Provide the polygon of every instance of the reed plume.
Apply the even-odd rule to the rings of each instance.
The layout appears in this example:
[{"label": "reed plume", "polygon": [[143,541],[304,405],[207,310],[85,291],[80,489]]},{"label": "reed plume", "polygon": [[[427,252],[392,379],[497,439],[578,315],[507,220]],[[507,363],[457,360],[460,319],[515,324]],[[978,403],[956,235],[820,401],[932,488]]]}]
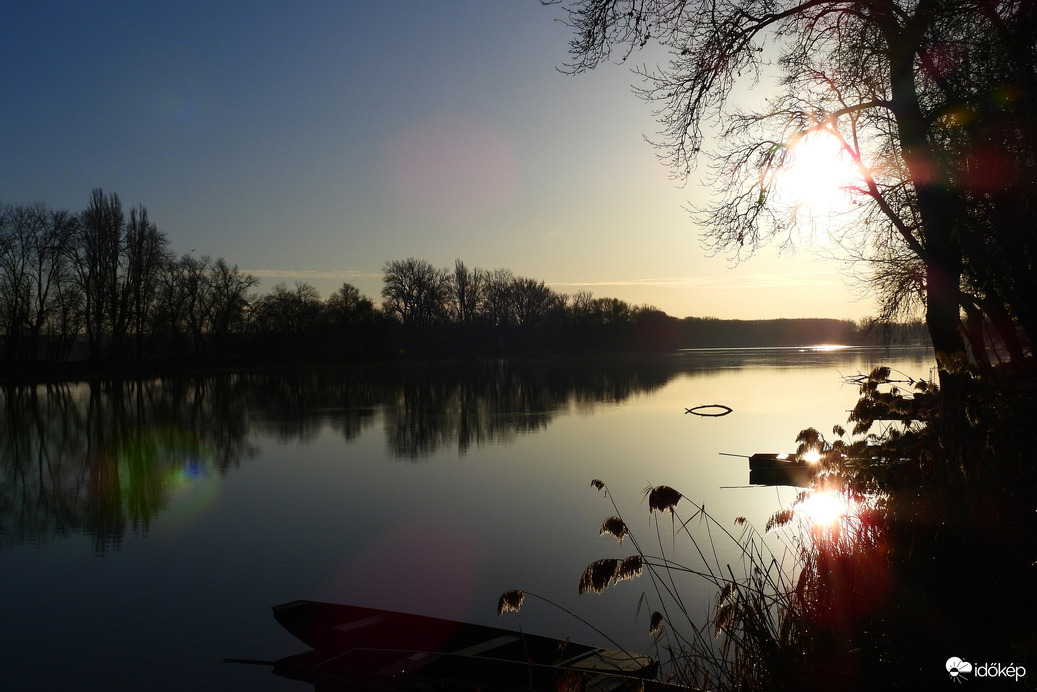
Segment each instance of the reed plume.
[{"label": "reed plume", "polygon": [[503,593],[499,600],[497,608],[497,616],[500,617],[505,612],[518,612],[522,605],[524,598],[524,593],[520,590],[510,590]]},{"label": "reed plume", "polygon": [[664,617],[660,611],[654,611],[650,618],[649,634],[654,636],[662,634],[663,629]]},{"label": "reed plume", "polygon": [[657,511],[661,512],[669,510],[673,514],[674,508],[683,497],[681,493],[671,487],[664,485],[660,485],[653,488],[646,489],[646,494],[648,498],[650,511]]},{"label": "reed plume", "polygon": [[613,584],[640,576],[643,569],[643,557],[638,554],[626,558],[621,561],[613,558],[597,560],[586,568],[580,579],[578,593],[582,594],[588,591],[595,593],[600,593]]},{"label": "reed plume", "polygon": [[643,566],[643,559],[641,555],[633,555],[626,558],[618,565],[614,578],[614,583],[638,577],[642,574]]},{"label": "reed plume", "polygon": [[618,516],[613,516],[605,519],[599,531],[599,535],[612,534],[621,544],[625,537],[629,534],[628,528],[624,521]]},{"label": "reed plume", "polygon": [[792,521],[795,515],[794,509],[784,509],[776,512],[769,518],[765,527],[765,532],[770,532],[775,529],[783,527]]},{"label": "reed plume", "polygon": [[613,558],[599,559],[586,568],[580,579],[578,591],[581,595],[587,591],[591,591],[595,593],[601,593],[608,585],[615,575],[618,564],[618,560]]}]

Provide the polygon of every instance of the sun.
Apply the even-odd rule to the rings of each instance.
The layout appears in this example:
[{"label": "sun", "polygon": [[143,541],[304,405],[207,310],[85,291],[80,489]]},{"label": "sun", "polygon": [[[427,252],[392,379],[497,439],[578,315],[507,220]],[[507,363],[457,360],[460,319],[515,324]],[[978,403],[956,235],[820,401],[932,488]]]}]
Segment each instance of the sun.
[{"label": "sun", "polygon": [[790,206],[815,216],[823,216],[847,210],[852,202],[851,188],[859,187],[861,177],[853,158],[843,147],[838,138],[828,132],[813,132],[798,139],[790,146],[785,165],[775,175],[775,189],[779,199]]},{"label": "sun", "polygon": [[815,491],[801,504],[800,509],[809,519],[814,526],[831,526],[848,514],[849,510],[846,498],[832,491]]},{"label": "sun", "polygon": [[805,451],[800,457],[801,459],[809,464],[815,464],[819,463],[822,457],[821,453],[817,450],[812,450]]}]

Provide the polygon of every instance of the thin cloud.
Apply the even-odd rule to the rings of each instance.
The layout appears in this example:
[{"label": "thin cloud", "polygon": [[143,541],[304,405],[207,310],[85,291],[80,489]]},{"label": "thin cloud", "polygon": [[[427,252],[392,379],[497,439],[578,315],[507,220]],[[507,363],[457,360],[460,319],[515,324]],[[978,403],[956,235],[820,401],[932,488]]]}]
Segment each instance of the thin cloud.
[{"label": "thin cloud", "polygon": [[367,272],[352,270],[328,271],[304,270],[258,269],[245,269],[241,270],[258,278],[289,279],[346,279],[381,278],[381,272]]},{"label": "thin cloud", "polygon": [[792,274],[775,272],[738,275],[691,277],[664,277],[617,281],[575,282],[550,282],[551,287],[600,288],[626,287],[680,289],[743,290],[749,288],[782,288],[810,286],[819,287],[837,286],[842,285],[841,275],[836,272],[809,272]]},{"label": "thin cloud", "polygon": [[[628,280],[600,281],[558,281],[544,282],[553,287],[577,289],[603,289],[628,287],[685,290],[738,290],[768,288],[813,287],[823,287],[840,286],[844,282],[840,273],[831,271],[784,273],[775,272],[738,275],[725,275],[690,277],[658,277]],[[339,280],[362,279],[382,279],[382,272],[351,270],[326,271],[282,269],[247,269],[241,270],[261,279],[285,279],[308,280],[333,279]]]}]

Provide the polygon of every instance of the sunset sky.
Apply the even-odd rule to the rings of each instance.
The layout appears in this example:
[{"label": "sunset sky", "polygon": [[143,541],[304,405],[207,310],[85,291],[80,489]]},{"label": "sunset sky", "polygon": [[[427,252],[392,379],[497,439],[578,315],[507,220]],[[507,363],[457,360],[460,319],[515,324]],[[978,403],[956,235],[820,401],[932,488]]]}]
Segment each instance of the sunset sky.
[{"label": "sunset sky", "polygon": [[735,268],[726,256],[708,257],[685,207],[707,199],[699,180],[676,184],[645,139],[657,131],[651,107],[633,95],[631,67],[655,56],[645,55],[577,77],[561,74],[570,37],[561,8],[531,0],[472,0],[333,2],[70,2],[14,0],[5,4],[0,36],[0,202],[82,210],[95,186],[119,195],[125,208],[142,204],[179,254],[220,256],[261,278],[264,291],[278,281],[312,283],[326,296],[347,281],[378,301],[384,262],[413,256],[447,268],[459,257],[472,267],[502,268],[546,282],[563,294],[582,290],[659,307],[672,315],[736,318],[807,317],[861,318],[874,312],[870,301],[858,299],[838,266],[804,252],[785,258],[768,248]]}]

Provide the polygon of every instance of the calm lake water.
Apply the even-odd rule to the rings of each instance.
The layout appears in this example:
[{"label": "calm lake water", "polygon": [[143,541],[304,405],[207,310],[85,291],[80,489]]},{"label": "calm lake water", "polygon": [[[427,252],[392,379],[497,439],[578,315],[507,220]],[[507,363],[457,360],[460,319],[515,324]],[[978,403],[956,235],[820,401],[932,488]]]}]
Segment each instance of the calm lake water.
[{"label": "calm lake water", "polygon": [[[0,438],[0,689],[305,690],[308,686],[273,676],[268,668],[221,662],[228,657],[272,660],[306,649],[272,620],[270,605],[303,598],[386,608],[501,626],[604,645],[603,637],[549,605],[528,597],[521,613],[494,616],[500,593],[516,587],[551,599],[580,614],[632,650],[650,651],[645,609],[634,619],[647,580],[627,581],[599,595],[576,595],[580,574],[594,559],[631,555],[631,545],[598,535],[599,525],[615,510],[589,482],[603,479],[635,535],[650,545],[656,534],[642,491],[649,485],[671,484],[727,526],[741,515],[761,528],[770,514],[793,501],[796,488],[748,487],[747,460],[721,455],[794,450],[796,433],[809,425],[827,433],[856,402],[857,388],[841,379],[884,363],[916,378],[928,378],[933,354],[917,349],[757,349],[692,351],[665,357],[513,361],[196,377],[137,382],[57,385],[2,390],[3,426]],[[691,580],[683,586],[690,610],[706,613],[713,587]],[[732,414],[717,419],[686,415],[685,408],[714,402],[732,407]],[[660,523],[667,554],[693,563],[688,546],[667,536],[668,517]],[[735,554],[720,544],[721,561]]]}]

